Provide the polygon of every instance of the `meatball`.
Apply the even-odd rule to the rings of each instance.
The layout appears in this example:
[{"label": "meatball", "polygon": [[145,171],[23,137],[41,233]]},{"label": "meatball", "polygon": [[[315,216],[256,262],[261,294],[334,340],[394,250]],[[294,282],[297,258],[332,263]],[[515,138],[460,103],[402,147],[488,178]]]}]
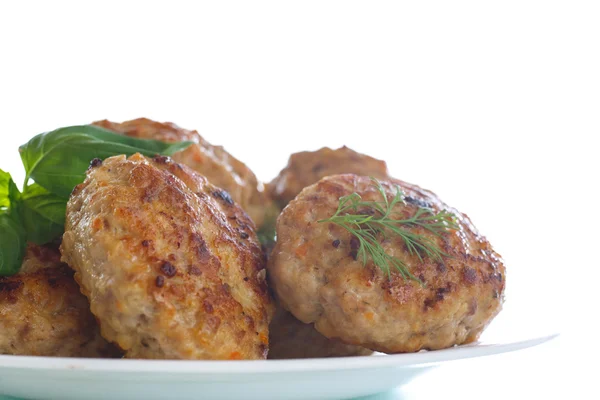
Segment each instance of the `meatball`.
[{"label": "meatball", "polygon": [[[338,149],[323,148],[317,151],[295,153],[290,156],[288,164],[268,186],[268,191],[279,207],[284,208],[303,188],[316,182],[325,176],[343,173],[353,173],[380,178],[388,177],[386,162],[382,161],[354,151],[344,146]],[[304,324],[285,311],[278,309],[271,325],[271,358],[331,357],[339,356],[364,355],[373,352],[357,346],[348,345],[336,340],[330,340],[318,333],[311,324]]]},{"label": "meatball", "polygon": [[[357,252],[360,243],[355,236],[335,223],[318,221],[331,217],[336,211],[341,197],[356,193],[365,201],[383,201],[382,194],[368,177],[347,174],[327,177],[305,189],[284,209],[277,222],[277,242],[269,261],[269,277],[277,297],[284,307],[305,323],[313,323],[316,329],[328,338],[338,338],[347,343],[387,353],[414,352],[423,349],[439,349],[474,341],[501,308],[505,282],[505,270],[502,260],[483,236],[479,234],[467,216],[445,205],[433,193],[402,181],[390,180],[381,183],[389,202],[400,189],[404,200],[394,206],[390,217],[396,220],[412,218],[420,207],[435,213],[445,210],[454,214],[458,229],[445,230],[437,236],[421,226],[403,224],[401,229],[429,240],[446,254],[440,262],[424,254],[409,252],[401,236],[391,232],[375,234],[378,242],[388,255],[402,261],[420,282],[405,278],[393,267],[388,277],[368,256],[366,266]],[[357,210],[362,214],[370,210]]]},{"label": "meatball", "polygon": [[282,308],[278,307],[270,327],[270,342],[269,359],[311,358],[330,357],[339,357],[369,355],[373,353],[371,350],[356,346],[346,344],[340,341],[329,339],[322,335],[314,328],[312,324],[304,324]]},{"label": "meatball", "polygon": [[73,278],[73,271],[60,262],[60,253],[56,247],[28,244],[21,271],[16,275],[9,277],[0,277],[0,354],[44,356],[79,357],[109,357],[118,355],[118,350],[101,337],[99,327],[89,309],[89,302],[80,292],[79,288]]},{"label": "meatball", "polygon": [[[307,151],[291,155],[288,164],[268,186],[268,191],[279,207],[284,208],[301,190],[326,176],[342,173],[353,173],[381,178],[388,177],[386,162],[382,161],[357,152],[345,146],[336,150],[325,147],[317,151]],[[317,332],[312,325],[302,323],[284,310],[278,309],[271,325],[271,358],[331,357],[342,357],[354,355],[365,355],[373,352],[358,346],[348,345],[336,340],[330,340]]]},{"label": "meatball", "polygon": [[160,123],[144,118],[140,118],[122,123],[116,123],[105,120],[95,122],[92,124],[118,133],[137,138],[158,140],[168,142],[191,141],[195,143],[189,147],[173,155],[173,160],[186,165],[208,178],[211,183],[228,191],[234,201],[246,211],[258,227],[262,226],[264,219],[265,208],[270,202],[262,184],[257,179],[253,172],[243,163],[227,152],[223,147],[210,144],[195,131],[186,130],[172,123]]},{"label": "meatball", "polygon": [[130,157],[118,156],[92,162],[85,181],[75,188],[67,205],[65,231],[61,248],[63,260],[75,270],[75,278],[90,301],[92,313],[100,320],[103,336],[119,345],[129,358],[180,359],[265,359],[268,351],[268,325],[274,309],[267,289],[264,257],[251,220],[225,191],[209,183],[207,179],[187,167],[160,156],[149,159],[137,154]]},{"label": "meatball", "polygon": [[288,164],[267,187],[272,197],[282,209],[300,193],[302,189],[317,182],[322,178],[327,176],[346,173],[369,176],[379,179],[384,179],[388,177],[387,166],[385,162],[357,152],[345,146],[335,150],[326,147],[316,151],[295,153],[290,156]]}]

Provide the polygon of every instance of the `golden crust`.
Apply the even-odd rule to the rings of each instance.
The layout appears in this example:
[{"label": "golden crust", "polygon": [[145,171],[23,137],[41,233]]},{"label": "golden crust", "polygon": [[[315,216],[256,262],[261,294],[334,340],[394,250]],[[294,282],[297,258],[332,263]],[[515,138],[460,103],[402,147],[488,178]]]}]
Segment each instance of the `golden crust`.
[{"label": "golden crust", "polygon": [[11,277],[0,277],[0,354],[72,357],[108,357],[120,355],[117,349],[102,338],[97,324],[89,309],[89,302],[81,293],[73,278],[73,271],[60,262],[60,254],[56,248],[29,244],[21,273]]},{"label": "golden crust", "polygon": [[265,359],[268,348],[268,326],[273,310],[265,281],[264,258],[251,220],[232,200],[226,192],[208,183],[207,179],[186,167],[159,156],[151,160],[137,154],[128,159],[124,156],[111,157],[88,171],[86,180],[75,188],[68,204],[65,229],[61,249],[64,259],[76,272],[75,277],[91,304],[91,310],[101,323],[103,336],[118,344],[130,358],[199,359]]},{"label": "golden crust", "polygon": [[144,118],[140,118],[120,123],[116,123],[105,120],[94,122],[93,124],[128,136],[146,139],[152,139],[168,142],[191,141],[195,143],[186,149],[173,155],[173,160],[186,165],[208,178],[211,183],[228,191],[232,198],[247,212],[258,227],[263,224],[265,207],[268,205],[269,199],[262,184],[257,179],[253,172],[243,163],[227,152],[223,147],[212,145],[195,131],[186,130],[172,123],[161,123]]},{"label": "golden crust", "polygon": [[271,197],[283,208],[300,193],[302,189],[317,182],[324,177],[338,174],[349,173],[366,176],[371,176],[378,179],[386,179],[388,175],[386,162],[357,152],[345,146],[335,150],[325,147],[313,152],[306,151],[292,154],[289,159],[288,164],[268,186]]},{"label": "golden crust", "polygon": [[309,358],[363,356],[370,355],[374,351],[364,348],[346,344],[338,340],[328,339],[317,331],[312,324],[305,324],[296,319],[293,315],[278,306],[270,326],[270,342],[269,359],[284,359]]},{"label": "golden crust", "polygon": [[340,197],[356,192],[366,201],[380,200],[380,195],[373,186],[369,178],[348,174],[328,177],[305,189],[284,210],[277,221],[277,243],[269,259],[269,278],[275,292],[284,307],[305,323],[314,323],[317,330],[326,336],[339,338],[345,342],[388,353],[417,351],[421,349],[439,349],[476,340],[484,328],[501,309],[505,282],[505,268],[501,259],[484,237],[479,234],[467,216],[445,205],[432,193],[410,184],[395,180],[382,183],[389,198],[393,197],[397,184],[406,195],[406,204],[398,204],[394,209],[398,214],[408,218],[416,212],[418,205],[426,205],[435,211],[445,209],[455,213],[460,229],[438,237],[419,227],[406,228],[436,242],[449,256],[442,265],[426,257],[423,263],[406,251],[401,238],[392,236],[382,244],[388,253],[404,261],[410,268],[411,272],[424,282],[425,286],[403,279],[398,272],[392,272],[390,280],[371,260],[364,267],[361,260],[355,260],[351,245],[351,235],[335,224],[316,222],[334,215]]}]

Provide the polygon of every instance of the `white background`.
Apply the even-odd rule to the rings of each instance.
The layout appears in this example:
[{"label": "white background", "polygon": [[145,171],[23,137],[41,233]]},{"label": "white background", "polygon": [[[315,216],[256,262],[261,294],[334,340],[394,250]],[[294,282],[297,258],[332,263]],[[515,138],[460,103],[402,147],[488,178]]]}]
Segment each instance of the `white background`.
[{"label": "white background", "polygon": [[[285,164],[290,152],[345,145],[386,160],[395,176],[433,190],[448,203],[467,213],[504,257],[508,268],[506,309],[490,328],[488,337],[505,338],[560,331],[562,336],[550,345],[516,354],[450,364],[420,378],[402,394],[410,398],[521,398],[536,395],[553,397],[575,392],[587,399],[599,394],[589,380],[595,378],[597,349],[598,298],[600,294],[598,140],[600,133],[600,13],[596,2],[566,1],[438,2],[281,2],[141,3],[103,2],[7,2],[0,4],[0,167],[22,178],[17,146],[42,131],[106,118],[119,121],[144,116],[197,130],[211,142],[222,145],[249,165],[263,181],[272,179]],[[390,393],[380,398],[395,398],[403,393]]]}]

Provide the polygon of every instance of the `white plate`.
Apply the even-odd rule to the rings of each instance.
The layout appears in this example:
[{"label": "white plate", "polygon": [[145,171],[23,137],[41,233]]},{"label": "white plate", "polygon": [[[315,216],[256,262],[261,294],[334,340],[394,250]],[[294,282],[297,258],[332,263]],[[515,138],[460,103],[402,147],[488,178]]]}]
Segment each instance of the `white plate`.
[{"label": "white plate", "polygon": [[190,361],[114,360],[8,356],[0,356],[0,394],[24,398],[76,400],[115,399],[141,399],[145,400],[162,399],[279,399],[340,399],[379,393],[405,384],[418,375],[440,363],[460,359],[485,356],[518,350],[538,345],[557,336],[552,335],[522,341],[507,343],[479,343],[442,350],[398,355],[378,355],[363,357],[296,360],[242,361]]}]

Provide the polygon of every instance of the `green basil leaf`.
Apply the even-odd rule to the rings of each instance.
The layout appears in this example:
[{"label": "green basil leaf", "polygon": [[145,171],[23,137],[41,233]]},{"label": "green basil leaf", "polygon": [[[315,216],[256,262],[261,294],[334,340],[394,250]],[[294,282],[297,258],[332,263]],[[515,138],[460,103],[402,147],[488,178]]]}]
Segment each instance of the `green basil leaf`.
[{"label": "green basil leaf", "polygon": [[11,204],[18,201],[20,194],[17,187],[12,179],[10,174],[0,169],[0,209],[6,209],[10,208]]},{"label": "green basil leaf", "polygon": [[22,161],[26,171],[26,182],[31,178],[37,183],[51,192],[61,197],[68,197],[75,186],[84,180],[86,171],[91,160],[95,158],[104,159],[113,156],[123,154],[129,156],[138,152],[147,156],[153,156],[158,154],[169,156],[188,147],[193,142],[164,143],[160,141],[140,139],[124,136],[96,126],[85,125],[62,128],[35,136],[30,141],[19,148]]},{"label": "green basil leaf", "polygon": [[268,255],[274,247],[276,242],[277,233],[276,232],[276,225],[277,219],[280,213],[280,209],[276,206],[272,205],[265,210],[265,215],[263,223],[258,229],[257,232],[258,239]]},{"label": "green basil leaf", "polygon": [[6,276],[15,274],[20,270],[26,247],[26,235],[25,231],[20,224],[13,216],[6,212],[0,210],[0,276]]},{"label": "green basil leaf", "polygon": [[10,206],[9,191],[9,181],[13,181],[10,175],[2,170],[0,170],[0,209],[8,208]]},{"label": "green basil leaf", "polygon": [[64,225],[66,210],[67,199],[51,193],[39,185],[34,183],[25,189],[22,196],[21,214],[21,218],[27,234],[28,240],[37,244],[45,244],[59,237],[64,231]]},{"label": "green basil leaf", "polygon": [[26,234],[18,218],[18,214],[20,199],[20,194],[10,175],[0,169],[0,276],[11,275],[17,273],[20,269],[25,252],[26,240]]}]

